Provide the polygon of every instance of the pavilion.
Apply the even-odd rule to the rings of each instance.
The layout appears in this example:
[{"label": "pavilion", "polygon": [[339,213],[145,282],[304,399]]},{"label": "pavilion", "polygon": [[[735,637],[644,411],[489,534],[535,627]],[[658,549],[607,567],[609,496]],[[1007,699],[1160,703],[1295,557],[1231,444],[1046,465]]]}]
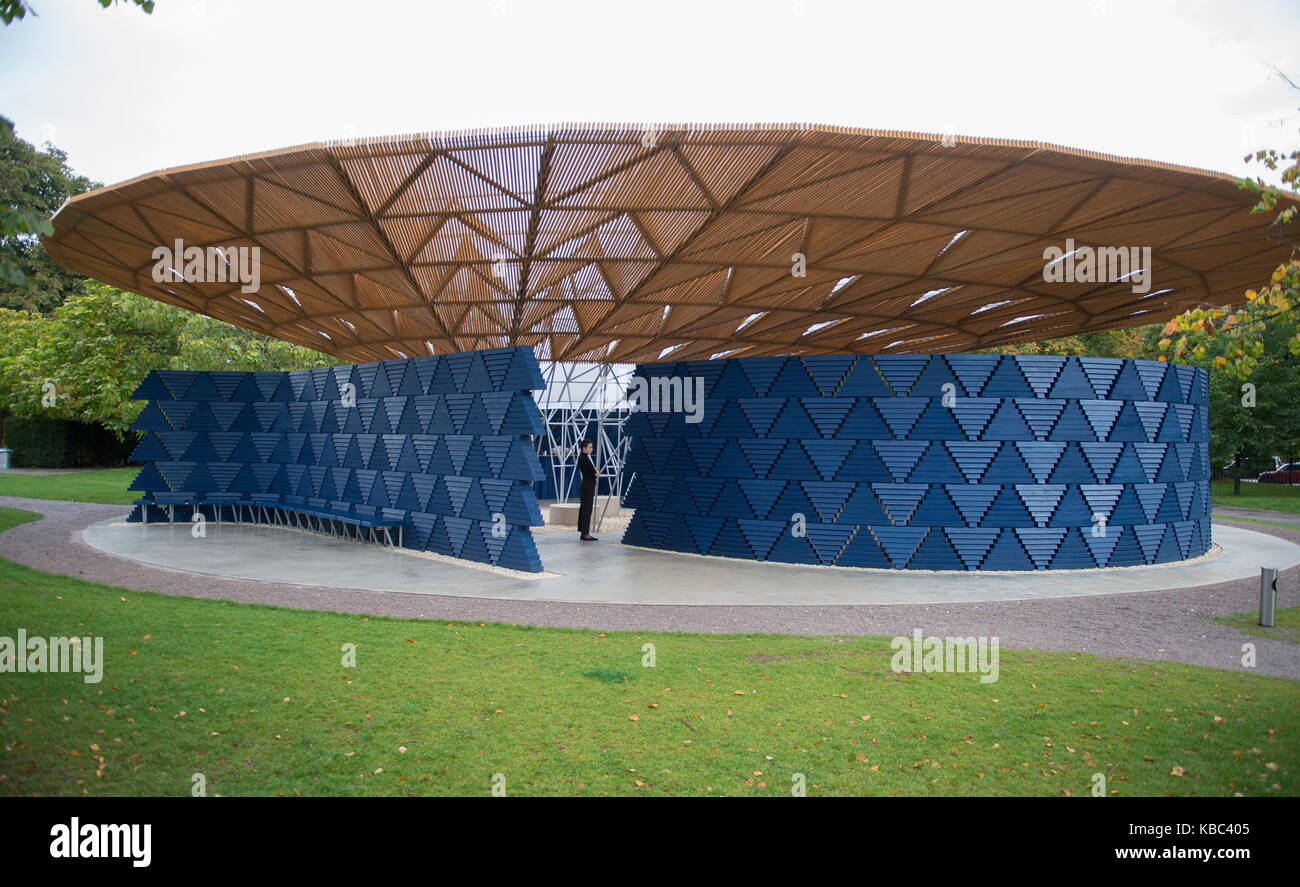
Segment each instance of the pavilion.
[{"label": "pavilion", "polygon": [[[500,554],[477,503],[511,490],[511,557],[540,570],[527,530],[536,500],[513,443],[488,437],[539,433],[512,396],[544,386],[515,354],[522,349],[552,366],[635,364],[648,373],[700,375],[716,410],[706,426],[687,428],[673,415],[639,416],[618,439],[642,482],[628,493],[638,512],[625,542],[692,553],[846,566],[941,569],[1068,569],[1187,560],[1209,550],[1207,378],[1202,370],[1141,361],[980,355],[963,352],[1163,321],[1191,306],[1231,304],[1290,255],[1230,175],[1031,142],[804,125],[564,125],[319,143],[164,170],[74,197],[56,214],[46,248],[57,261],[107,283],[362,365],[286,380],[182,380],[151,379],[137,396],[170,406],[149,412],[150,458],[171,467],[151,480],[161,490],[199,483],[236,499],[253,492],[328,503],[314,508],[355,518],[357,508],[412,527],[412,544],[496,563]],[[196,414],[217,437],[199,453],[222,467],[190,476],[194,445],[183,426]],[[370,412],[344,420],[333,404],[344,385],[355,384]],[[807,540],[791,542],[784,532],[788,510],[809,521]],[[1087,532],[1096,516],[1117,526],[1112,536]],[[239,390],[253,392],[237,405],[206,406]],[[291,455],[267,436],[294,435]],[[275,398],[311,404],[276,413]]]}]

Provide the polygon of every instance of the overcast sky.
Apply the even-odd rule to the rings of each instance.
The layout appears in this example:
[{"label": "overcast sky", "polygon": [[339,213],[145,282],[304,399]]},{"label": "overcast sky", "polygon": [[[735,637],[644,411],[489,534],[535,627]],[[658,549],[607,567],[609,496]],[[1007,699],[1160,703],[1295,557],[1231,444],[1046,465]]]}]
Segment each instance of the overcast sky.
[{"label": "overcast sky", "polygon": [[151,16],[125,4],[103,11],[95,0],[29,0],[39,15],[0,29],[0,113],[12,119],[23,139],[60,145],[76,171],[107,184],[161,168],[319,140],[445,129],[558,122],[805,122],[1029,139],[1237,173],[1248,171],[1240,158],[1251,147],[1295,148],[1300,94],[1272,73],[1273,64],[1300,83],[1300,3],[1294,0],[965,2],[786,0],[653,0],[636,6],[607,0],[469,0],[414,2],[368,0],[159,0]]}]

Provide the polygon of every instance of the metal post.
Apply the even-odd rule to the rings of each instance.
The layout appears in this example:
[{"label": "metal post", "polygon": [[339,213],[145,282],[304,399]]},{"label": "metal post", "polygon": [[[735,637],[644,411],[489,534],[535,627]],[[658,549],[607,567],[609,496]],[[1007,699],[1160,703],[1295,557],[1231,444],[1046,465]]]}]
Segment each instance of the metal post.
[{"label": "metal post", "polygon": [[[600,497],[600,484],[605,464],[604,460],[606,431],[607,407],[606,387],[610,380],[611,368],[608,364],[601,363],[599,367],[594,385],[598,392],[599,398],[596,415],[597,430],[594,451],[595,463],[598,472],[595,495],[596,500]],[[604,509],[602,509],[599,516],[595,516],[595,530],[599,531],[603,523]],[[607,489],[605,505],[607,509],[613,485]],[[593,499],[593,511],[595,502]]]},{"label": "metal post", "polygon": [[1276,601],[1277,595],[1278,569],[1262,567],[1261,572],[1260,602],[1259,625],[1272,628],[1275,624]]}]

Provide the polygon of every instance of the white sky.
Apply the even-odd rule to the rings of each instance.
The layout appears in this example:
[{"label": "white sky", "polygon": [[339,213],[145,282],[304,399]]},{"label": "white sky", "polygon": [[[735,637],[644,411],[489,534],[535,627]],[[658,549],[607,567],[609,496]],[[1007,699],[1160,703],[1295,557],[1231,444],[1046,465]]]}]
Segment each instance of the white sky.
[{"label": "white sky", "polygon": [[1271,72],[1271,63],[1300,83],[1300,3],[1268,0],[1040,0],[1036,2],[764,0],[648,0],[635,6],[607,0],[472,0],[413,2],[374,0],[159,0],[152,17],[125,5],[102,11],[95,0],[30,0],[40,15],[0,29],[0,110],[30,142],[50,140],[67,151],[74,170],[106,184],[170,166],[313,141],[441,129],[575,121],[655,122],[792,121],[1031,139],[1236,173],[1251,171],[1240,159],[1251,147],[1295,148],[1300,95]]}]

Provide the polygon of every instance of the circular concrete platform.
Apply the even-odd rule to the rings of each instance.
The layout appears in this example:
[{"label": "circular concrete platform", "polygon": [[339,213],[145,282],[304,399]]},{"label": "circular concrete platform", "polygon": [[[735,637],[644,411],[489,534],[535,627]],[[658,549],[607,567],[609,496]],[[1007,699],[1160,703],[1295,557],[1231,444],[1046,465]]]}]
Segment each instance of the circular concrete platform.
[{"label": "circular concrete platform", "polygon": [[1187,588],[1258,576],[1261,565],[1283,569],[1300,563],[1300,545],[1261,533],[1219,523],[1212,528],[1220,554],[1182,563],[1103,570],[996,573],[898,571],[813,567],[687,555],[623,546],[613,536],[596,543],[581,543],[575,534],[537,534],[536,543],[548,573],[528,574],[497,570],[489,566],[354,543],[285,528],[243,524],[208,525],[206,538],[193,538],[189,524],[128,524],[119,519],[92,524],[81,533],[86,544],[116,556],[185,572],[289,584],[505,600],[662,605],[847,605],[936,604],[1057,598]]}]

